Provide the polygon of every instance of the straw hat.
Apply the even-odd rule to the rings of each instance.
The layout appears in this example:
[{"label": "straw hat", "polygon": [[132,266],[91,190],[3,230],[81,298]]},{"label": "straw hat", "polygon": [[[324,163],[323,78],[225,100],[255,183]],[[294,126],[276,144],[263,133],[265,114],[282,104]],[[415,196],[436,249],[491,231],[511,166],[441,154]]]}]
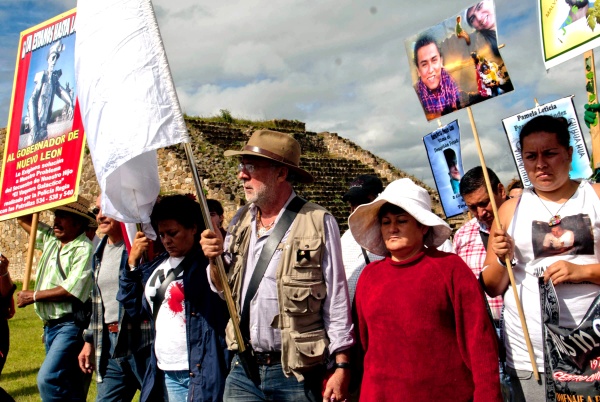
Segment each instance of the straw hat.
[{"label": "straw hat", "polygon": [[441,245],[451,235],[451,229],[447,223],[431,211],[431,200],[427,191],[406,177],[395,181],[388,185],[385,189],[375,200],[370,203],[359,206],[349,217],[349,225],[351,232],[357,243],[372,253],[383,256],[388,254],[381,232],[381,227],[378,216],[380,208],[388,202],[401,208],[422,224],[431,228],[424,239],[425,246],[435,248]]},{"label": "straw hat", "polygon": [[286,166],[292,170],[295,174],[297,181],[303,183],[310,183],[314,181],[313,176],[303,169],[299,167],[301,152],[300,144],[288,134],[270,130],[256,130],[241,151],[229,150],[224,151],[224,156],[231,156],[244,155],[260,157],[274,161]]},{"label": "straw hat", "polygon": [[89,213],[90,201],[83,197],[78,195],[77,201],[67,204],[56,207],[51,210],[53,211],[60,210],[84,217],[88,219],[90,224],[96,224],[96,220],[93,214]]},{"label": "straw hat", "polygon": [[90,221],[88,224],[88,228],[98,229],[98,223],[96,219],[96,215],[92,212],[90,211],[89,210],[87,214]]}]

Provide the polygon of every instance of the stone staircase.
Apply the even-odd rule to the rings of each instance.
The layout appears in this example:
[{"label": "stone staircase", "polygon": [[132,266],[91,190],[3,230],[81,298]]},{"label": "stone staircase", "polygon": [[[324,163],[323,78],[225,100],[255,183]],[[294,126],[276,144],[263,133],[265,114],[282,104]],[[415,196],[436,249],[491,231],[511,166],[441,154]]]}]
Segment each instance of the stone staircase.
[{"label": "stone staircase", "polygon": [[[409,177],[418,184],[426,188],[432,197],[435,213],[443,217],[442,211],[437,192],[415,178],[397,169],[384,160],[333,133],[318,133],[304,131],[304,124],[297,128],[288,123],[281,128],[275,120],[273,129],[288,133],[300,143],[302,150],[301,166],[315,176],[315,182],[311,184],[296,184],[295,189],[299,195],[328,209],[338,221],[342,233],[347,229],[348,207],[342,200],[342,196],[347,191],[349,184],[360,174],[373,174],[379,176],[385,185],[394,180],[405,177]],[[224,205],[227,220],[231,219],[236,210],[244,203],[243,189],[236,175],[237,158],[225,158],[222,153],[227,149],[240,149],[257,127],[239,126],[226,123],[214,123],[193,119],[187,119],[199,174],[204,180],[205,189],[208,197],[220,200]],[[173,151],[185,158],[182,150],[173,147]],[[456,222],[449,222],[454,226],[463,222],[464,218],[460,217]]]}]

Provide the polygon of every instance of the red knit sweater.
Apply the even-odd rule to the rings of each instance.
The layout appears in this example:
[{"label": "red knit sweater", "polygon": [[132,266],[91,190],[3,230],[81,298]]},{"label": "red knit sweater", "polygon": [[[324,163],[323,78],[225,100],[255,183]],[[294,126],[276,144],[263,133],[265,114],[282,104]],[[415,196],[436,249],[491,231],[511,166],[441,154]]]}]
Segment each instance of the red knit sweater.
[{"label": "red knit sweater", "polygon": [[394,262],[389,258],[372,263],[365,268],[358,282],[356,293],[357,324],[360,340],[364,353],[364,373],[361,389],[360,401],[494,401],[501,402],[496,336],[485,306],[482,291],[472,272],[458,256],[431,249],[427,249],[414,257],[401,263]]}]

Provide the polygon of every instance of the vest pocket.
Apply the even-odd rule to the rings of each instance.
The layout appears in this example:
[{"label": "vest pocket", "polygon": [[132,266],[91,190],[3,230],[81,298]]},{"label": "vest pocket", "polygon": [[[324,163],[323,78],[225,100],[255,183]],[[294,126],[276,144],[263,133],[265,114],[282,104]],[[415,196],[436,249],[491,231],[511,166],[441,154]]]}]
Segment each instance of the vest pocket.
[{"label": "vest pocket", "polygon": [[311,239],[294,238],[295,254],[295,268],[321,268],[323,245],[321,238]]},{"label": "vest pocket", "polygon": [[291,331],[290,334],[291,339],[294,346],[295,356],[290,356],[290,368],[295,370],[302,371],[302,369],[308,369],[323,363],[329,342],[324,329],[320,329],[303,333],[299,333],[295,331]]},{"label": "vest pocket", "polygon": [[291,316],[305,314],[315,313],[320,312],[323,300],[325,299],[327,292],[326,285],[322,282],[288,282],[283,285],[283,292],[284,298],[283,302],[284,311]]}]

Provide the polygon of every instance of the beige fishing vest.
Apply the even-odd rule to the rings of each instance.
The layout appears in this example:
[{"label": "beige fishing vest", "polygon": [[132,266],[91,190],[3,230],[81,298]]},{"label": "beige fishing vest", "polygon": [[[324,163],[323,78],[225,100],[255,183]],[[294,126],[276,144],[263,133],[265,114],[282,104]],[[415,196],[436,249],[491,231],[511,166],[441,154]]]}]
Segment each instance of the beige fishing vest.
[{"label": "beige fishing vest", "polygon": [[[280,329],[282,348],[282,368],[286,376],[294,374],[299,381],[303,380],[303,373],[323,363],[328,355],[329,340],[325,331],[322,314],[322,306],[327,293],[321,266],[325,248],[324,216],[329,213],[323,208],[313,203],[306,203],[301,209],[293,222],[286,242],[280,243],[277,249],[283,252],[277,271],[277,286],[279,306],[279,314],[270,325]],[[236,224],[229,228],[231,240],[228,250],[232,257],[229,273],[229,282],[238,311],[240,311],[241,285],[244,275],[245,257],[252,233],[251,216],[246,206]],[[238,350],[231,321],[226,328],[226,336],[229,349]]]}]

